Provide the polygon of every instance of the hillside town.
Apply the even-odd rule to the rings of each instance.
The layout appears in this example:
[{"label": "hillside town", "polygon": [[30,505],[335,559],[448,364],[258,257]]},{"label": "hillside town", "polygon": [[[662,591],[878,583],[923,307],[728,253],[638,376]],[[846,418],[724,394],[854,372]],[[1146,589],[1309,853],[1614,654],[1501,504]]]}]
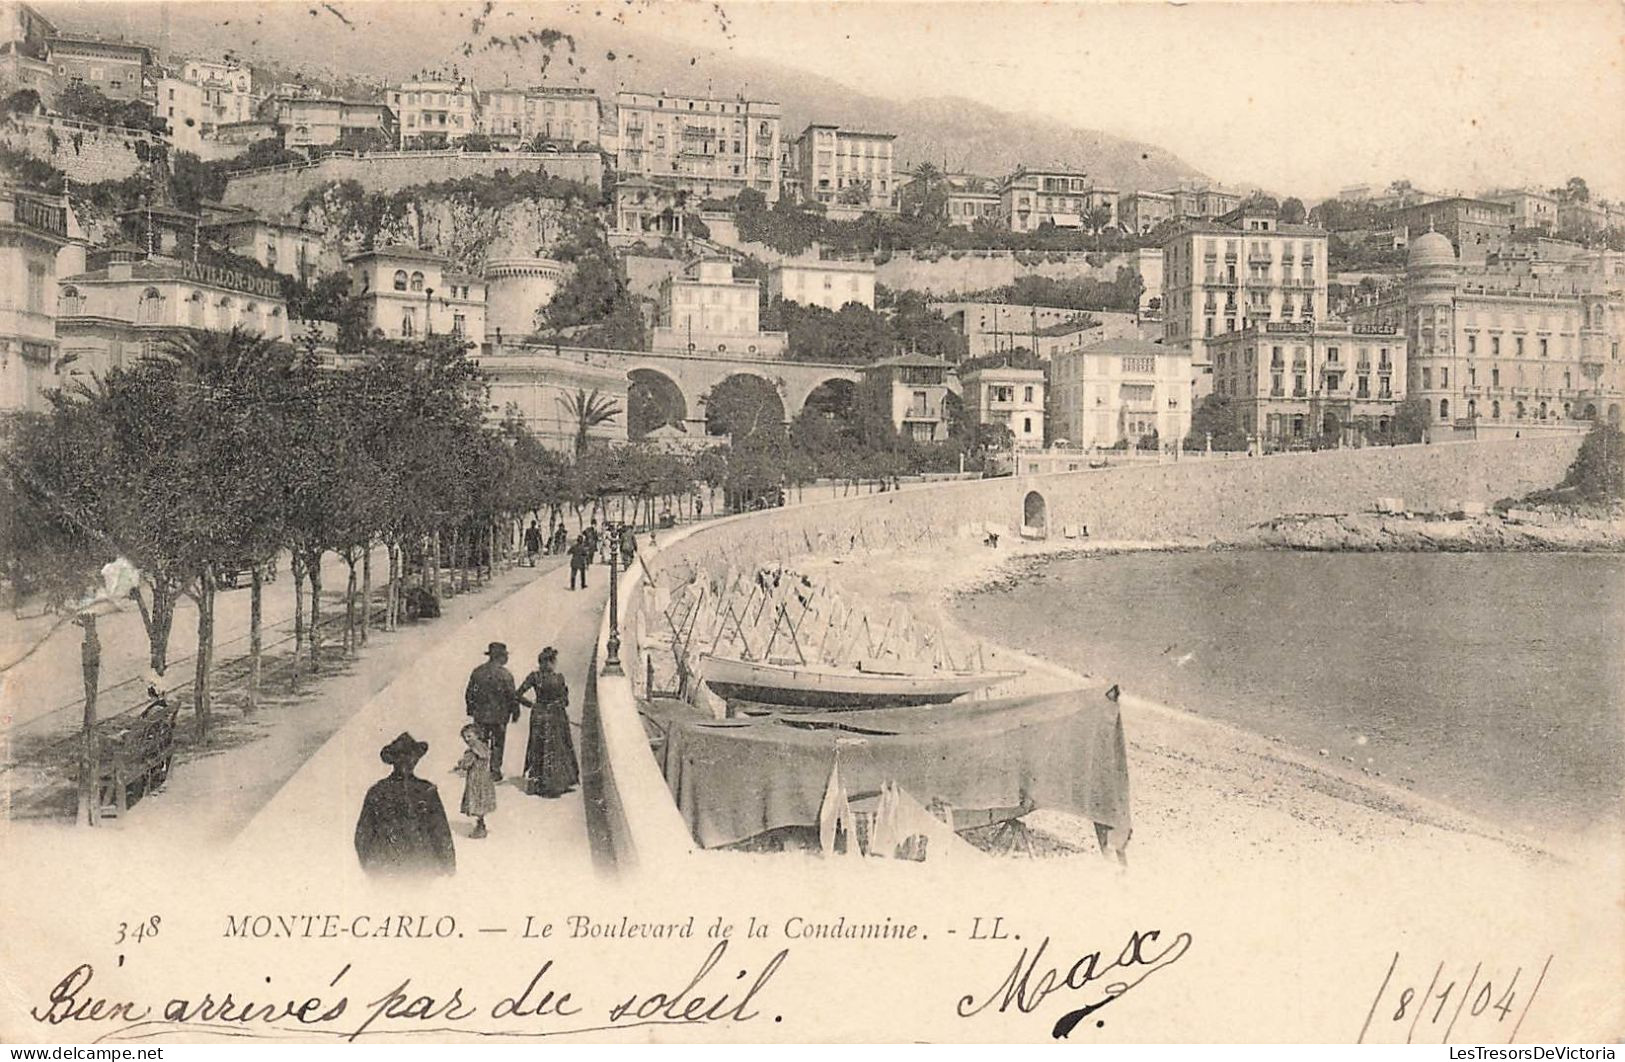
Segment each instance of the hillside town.
[{"label": "hillside town", "polygon": [[[1469,21],[1452,5],[1299,5],[1287,41],[1256,31],[1282,15],[1187,4],[936,5],[926,28],[870,5],[314,4],[0,2],[0,828],[19,857],[0,861],[0,896],[22,913],[73,882],[116,880],[49,920],[13,920],[98,979],[98,1008],[176,957],[210,955],[226,903],[228,968],[298,1000],[301,982],[251,949],[304,946],[248,927],[315,902],[448,913],[413,942],[412,993],[440,993],[434,970],[495,971],[545,917],[597,927],[505,986],[513,1019],[559,1018],[537,1002],[645,916],[804,924],[834,947],[887,938],[855,963],[799,949],[793,976],[841,984],[819,1026],[868,1034],[856,1005],[895,997],[862,977],[921,983],[962,943],[1044,941],[977,974],[1000,1000],[1044,952],[1099,957],[1069,898],[1086,893],[1103,918],[1167,910],[1165,936],[1268,943],[1247,984],[1287,971],[1296,1024],[1244,1027],[1259,1042],[1371,1034],[1412,1040],[1395,1011],[1449,953],[1418,927],[1497,933],[1495,984],[1552,982],[1524,1036],[1555,1042],[1619,963],[1613,912],[1625,749],[1618,636],[1625,540],[1625,190],[1605,132],[1552,128],[1523,145],[1515,80],[1394,115],[1386,61],[1438,48],[1437,87],[1476,43],[1426,33]],[[296,1015],[200,1025],[172,1007],[126,1026],[46,1026],[82,981],[28,969],[0,1007],[0,1027],[122,1039],[329,1035]],[[1568,37],[1619,24],[1585,6],[1474,8],[1544,78]],[[597,1036],[617,1026],[474,1025],[380,1002],[354,1035]],[[762,934],[712,929],[706,966],[737,995]],[[1103,980],[1063,1025],[1079,1040],[1130,1024]],[[1623,98],[1604,56],[1575,57],[1574,109]],[[358,951],[345,998],[367,999],[392,959]],[[1457,1039],[1516,1039],[1499,996]],[[681,968],[640,938],[621,954],[654,977]],[[909,1027],[909,1038],[1005,1035],[990,1023]],[[966,988],[939,982],[927,995],[968,1023]],[[795,1036],[811,1019],[740,997]],[[223,972],[184,990],[248,999]],[[920,895],[921,971],[902,968]],[[1328,48],[1354,14],[1371,33]],[[663,1024],[626,1002],[644,1039]],[[512,887],[542,874],[546,904]],[[1513,896],[1521,918],[1479,917]],[[1292,919],[1336,932],[1281,933]]]},{"label": "hillside town", "polygon": [[1351,187],[1307,210],[1299,198],[1208,187],[1105,188],[1087,174],[1010,160],[1007,173],[974,175],[894,156],[892,131],[846,128],[835,113],[798,131],[784,126],[781,104],[714,90],[708,97],[624,90],[611,99],[568,85],[481,86],[450,64],[360,97],[269,77],[246,59],[165,54],[155,44],[62,31],[26,3],[6,0],[0,44],[0,160],[8,237],[3,408],[41,412],[51,391],[128,365],[180,329],[241,330],[312,349],[329,365],[353,364],[371,341],[458,336],[489,379],[492,417],[515,415],[548,447],[569,453],[578,432],[564,400],[583,388],[628,411],[588,427],[594,445],[644,441],[690,448],[737,443],[739,411],[770,403],[775,429],[893,457],[906,470],[1072,468],[1081,454],[1284,450],[1572,429],[1619,416],[1625,210],[1594,198],[1580,177],[1561,187],[1426,192],[1398,179],[1389,188]]}]

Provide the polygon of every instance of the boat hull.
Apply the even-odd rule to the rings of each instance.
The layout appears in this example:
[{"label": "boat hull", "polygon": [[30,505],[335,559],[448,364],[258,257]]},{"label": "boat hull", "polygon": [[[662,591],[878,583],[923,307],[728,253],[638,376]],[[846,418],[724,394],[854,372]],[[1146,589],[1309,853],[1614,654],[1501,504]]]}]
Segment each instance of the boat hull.
[{"label": "boat hull", "polygon": [[978,689],[1017,677],[1018,672],[938,672],[916,675],[900,673],[842,670],[767,664],[706,655],[701,658],[703,680],[717,695],[728,699],[810,710],[865,709],[943,704]]}]

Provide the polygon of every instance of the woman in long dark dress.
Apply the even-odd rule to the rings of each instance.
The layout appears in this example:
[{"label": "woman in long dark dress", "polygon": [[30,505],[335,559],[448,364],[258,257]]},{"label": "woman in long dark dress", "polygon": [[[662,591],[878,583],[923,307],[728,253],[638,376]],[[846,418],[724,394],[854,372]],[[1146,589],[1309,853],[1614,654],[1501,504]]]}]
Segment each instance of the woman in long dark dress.
[{"label": "woman in long dark dress", "polygon": [[[530,730],[524,766],[529,794],[550,797],[560,796],[578,784],[579,772],[566,709],[570,695],[565,680],[556,670],[557,651],[549,646],[539,654],[537,669],[528,675],[517,691],[521,701],[532,706]],[[534,701],[524,700],[526,692],[534,692]]]}]

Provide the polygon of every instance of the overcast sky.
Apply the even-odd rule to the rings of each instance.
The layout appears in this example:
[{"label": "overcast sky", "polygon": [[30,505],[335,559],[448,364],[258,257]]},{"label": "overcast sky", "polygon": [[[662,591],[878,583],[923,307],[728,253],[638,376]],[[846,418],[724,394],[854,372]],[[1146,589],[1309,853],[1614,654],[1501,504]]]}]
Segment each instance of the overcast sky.
[{"label": "overcast sky", "polygon": [[1601,194],[1625,197],[1625,15],[1614,0],[1518,2],[1192,3],[827,3],[777,2],[655,4],[622,8],[627,25],[716,46],[726,37],[737,52],[811,70],[872,94],[902,98],[961,94],[1011,111],[1031,110],[1069,123],[1155,142],[1223,181],[1248,182],[1309,197],[1329,194],[1346,185],[1408,177],[1422,188],[1475,190],[1487,184],[1530,182],[1549,187],[1579,173]]}]

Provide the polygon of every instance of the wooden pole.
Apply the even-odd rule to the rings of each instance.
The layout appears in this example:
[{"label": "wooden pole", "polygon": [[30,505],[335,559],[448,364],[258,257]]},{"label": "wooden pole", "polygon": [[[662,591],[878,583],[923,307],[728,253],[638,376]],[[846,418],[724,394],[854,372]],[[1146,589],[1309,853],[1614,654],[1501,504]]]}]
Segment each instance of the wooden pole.
[{"label": "wooden pole", "polygon": [[79,824],[93,826],[99,824],[99,802],[97,798],[97,777],[99,770],[95,733],[101,652],[95,616],[87,612],[75,620],[84,630],[81,648],[82,675],[85,693],[82,726],[78,810]]}]

